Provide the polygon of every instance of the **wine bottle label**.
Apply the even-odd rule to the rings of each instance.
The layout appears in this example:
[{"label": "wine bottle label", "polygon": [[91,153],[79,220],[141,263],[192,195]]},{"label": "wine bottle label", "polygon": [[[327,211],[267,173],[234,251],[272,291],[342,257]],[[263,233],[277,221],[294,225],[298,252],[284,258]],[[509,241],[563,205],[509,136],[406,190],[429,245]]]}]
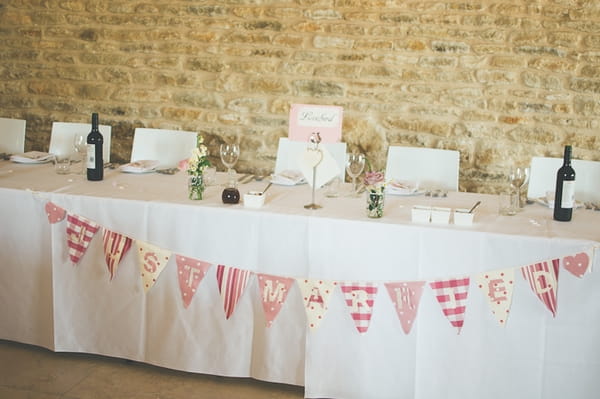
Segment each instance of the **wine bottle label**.
[{"label": "wine bottle label", "polygon": [[563,187],[561,201],[561,208],[574,208],[575,181],[563,181]]},{"label": "wine bottle label", "polygon": [[90,169],[94,169],[96,168],[95,155],[95,144],[88,144],[87,147],[87,168]]}]

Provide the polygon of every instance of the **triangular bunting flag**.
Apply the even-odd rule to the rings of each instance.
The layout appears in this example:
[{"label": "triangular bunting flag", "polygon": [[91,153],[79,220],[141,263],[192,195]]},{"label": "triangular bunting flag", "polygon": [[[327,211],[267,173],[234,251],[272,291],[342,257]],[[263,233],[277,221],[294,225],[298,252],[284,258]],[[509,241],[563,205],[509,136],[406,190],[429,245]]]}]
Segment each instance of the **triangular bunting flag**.
[{"label": "triangular bunting flag", "polygon": [[199,284],[205,276],[211,264],[206,262],[178,255],[176,255],[176,260],[179,285],[182,297],[184,308],[187,308],[191,302],[194,295]]},{"label": "triangular bunting flag", "polygon": [[470,280],[469,276],[465,278],[435,281],[430,283],[431,288],[435,291],[436,298],[440,305],[444,314],[453,326],[457,328],[459,335],[464,323],[464,315],[466,308],[466,302]]},{"label": "triangular bunting flag", "polygon": [[419,304],[425,283],[424,281],[414,281],[412,282],[395,282],[385,283],[386,288],[393,303],[405,334],[409,334],[416,318]]},{"label": "triangular bunting flag", "polygon": [[591,251],[582,252],[572,256],[567,256],[563,258],[562,262],[564,268],[568,271],[575,276],[580,278],[587,272],[588,268],[591,264],[593,248]]},{"label": "triangular bunting flag", "polygon": [[66,216],[66,210],[58,206],[51,202],[47,202],[45,206],[45,210],[47,215],[48,220],[50,224],[54,224],[59,222],[63,220]]},{"label": "triangular bunting flag", "polygon": [[140,270],[144,292],[147,293],[153,286],[156,282],[160,274],[167,264],[171,255],[171,251],[167,250],[139,240],[136,240],[136,245],[138,249],[138,255]]},{"label": "triangular bunting flag", "polygon": [[66,229],[68,252],[70,258],[74,265],[78,264],[81,258],[85,253],[93,237],[98,230],[100,226],[94,222],[77,215],[67,214],[67,225]]},{"label": "triangular bunting flag", "polygon": [[249,276],[252,275],[250,271],[222,265],[218,265],[216,276],[219,290],[223,302],[226,319],[229,319],[233,313],[237,304],[247,285]]},{"label": "triangular bunting flag", "polygon": [[478,275],[476,279],[478,285],[487,299],[493,314],[494,314],[501,326],[505,326],[507,321],[512,301],[514,282],[514,268],[502,270],[485,272]]},{"label": "triangular bunting flag", "polygon": [[109,229],[104,228],[103,233],[103,243],[106,262],[110,276],[110,280],[112,280],[115,274],[121,260],[131,247],[132,243],[132,239],[125,236],[119,233],[108,230]]},{"label": "triangular bunting flag", "polygon": [[298,284],[302,294],[309,326],[312,329],[316,329],[325,315],[328,309],[327,305],[337,283],[334,281],[330,281],[307,279],[297,279]]},{"label": "triangular bunting flag", "polygon": [[559,263],[559,259],[553,259],[553,260],[541,262],[527,266],[522,267],[521,269],[523,276],[529,283],[532,290],[546,306],[555,318],[557,307],[557,298]]},{"label": "triangular bunting flag", "polygon": [[350,314],[355,323],[357,329],[359,333],[363,334],[367,332],[370,322],[374,303],[378,288],[375,283],[363,282],[345,282],[339,285],[344,296],[347,305],[350,310]]},{"label": "triangular bunting flag", "polygon": [[288,293],[294,280],[293,278],[289,278],[264,274],[257,274],[258,280],[259,281],[258,288],[266,318],[267,327],[270,327],[281,309],[282,305],[286,301]]}]

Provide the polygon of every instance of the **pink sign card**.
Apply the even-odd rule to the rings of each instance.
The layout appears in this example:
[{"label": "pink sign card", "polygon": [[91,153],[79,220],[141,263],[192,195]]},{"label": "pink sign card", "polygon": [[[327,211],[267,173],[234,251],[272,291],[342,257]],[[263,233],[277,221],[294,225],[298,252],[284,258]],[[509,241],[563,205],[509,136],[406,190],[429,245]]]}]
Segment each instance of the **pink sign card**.
[{"label": "pink sign card", "polygon": [[289,140],[296,141],[308,142],[311,134],[315,132],[319,132],[323,143],[332,143],[341,141],[342,130],[343,108],[339,106],[329,106],[301,104],[292,104],[290,109],[289,132]]}]

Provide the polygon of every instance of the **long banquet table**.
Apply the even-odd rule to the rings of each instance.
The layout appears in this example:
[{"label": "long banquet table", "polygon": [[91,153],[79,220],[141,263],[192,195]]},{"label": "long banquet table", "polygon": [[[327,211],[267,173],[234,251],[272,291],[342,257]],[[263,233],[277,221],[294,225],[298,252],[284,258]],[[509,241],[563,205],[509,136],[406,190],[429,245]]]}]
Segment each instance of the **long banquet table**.
[{"label": "long banquet table", "polygon": [[[190,372],[243,377],[305,386],[305,397],[354,398],[593,398],[600,390],[600,255],[592,256],[596,271],[578,278],[560,267],[557,314],[554,318],[528,286],[518,267],[596,249],[600,244],[600,212],[577,209],[570,224],[552,221],[551,210],[538,204],[528,205],[516,216],[499,216],[497,196],[453,192],[446,198],[388,196],[383,219],[367,219],[362,198],[324,198],[319,190],[317,197],[323,209],[307,210],[302,206],[311,200],[308,186],[272,186],[261,210],[220,203],[221,186],[209,186],[202,201],[187,200],[186,174],[126,174],[107,169],[103,182],[87,182],[82,175],[56,175],[51,165],[24,165],[0,161],[0,338],[37,345],[56,351],[93,353],[134,360]],[[251,277],[230,319],[226,319],[213,268],[209,269],[187,310],[182,304],[175,264],[175,254],[258,273],[327,281],[373,282],[379,286],[368,331],[359,335],[339,288],[330,296],[327,312],[316,329],[309,329],[300,286],[294,283],[278,317],[267,328],[256,277]],[[67,255],[65,221],[50,225],[43,207],[48,201],[129,237],[170,250],[174,254],[153,287],[145,294],[134,246],[123,259],[114,278],[110,281],[104,258],[101,230],[92,240],[80,263],[74,266]],[[432,281],[471,276],[463,329],[459,334],[445,317],[431,289],[425,288],[411,334],[405,334],[383,283],[393,281]],[[478,273],[516,267],[512,305],[506,326],[499,326],[474,278]],[[410,210],[414,203],[466,208],[481,199],[473,226],[417,224],[410,221]],[[239,191],[261,190],[265,181],[242,185]]]}]

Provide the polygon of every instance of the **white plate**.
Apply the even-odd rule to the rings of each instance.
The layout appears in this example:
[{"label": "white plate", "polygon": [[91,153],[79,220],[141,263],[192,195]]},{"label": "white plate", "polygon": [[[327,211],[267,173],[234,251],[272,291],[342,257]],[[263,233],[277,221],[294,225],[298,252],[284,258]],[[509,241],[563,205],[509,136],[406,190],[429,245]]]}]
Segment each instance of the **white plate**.
[{"label": "white plate", "polygon": [[158,160],[141,160],[133,162],[121,166],[120,168],[121,172],[128,173],[138,173],[136,174],[150,173],[154,172],[156,167],[158,166],[159,162]]},{"label": "white plate", "polygon": [[271,183],[278,185],[284,185],[291,186],[306,183],[304,177],[300,171],[286,170],[271,176]]},{"label": "white plate", "polygon": [[35,151],[31,151],[20,154],[15,154],[10,157],[11,162],[30,164],[37,164],[46,163],[52,161],[54,157],[54,155],[45,152]]}]

